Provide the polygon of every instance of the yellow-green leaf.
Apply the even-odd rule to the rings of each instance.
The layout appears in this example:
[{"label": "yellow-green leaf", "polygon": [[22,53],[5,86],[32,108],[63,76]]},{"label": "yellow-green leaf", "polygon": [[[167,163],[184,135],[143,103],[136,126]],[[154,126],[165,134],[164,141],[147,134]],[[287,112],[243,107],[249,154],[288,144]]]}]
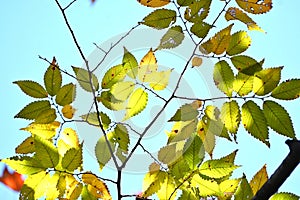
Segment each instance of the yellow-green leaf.
[{"label": "yellow-green leaf", "polygon": [[208,33],[209,31],[212,27],[213,26],[205,22],[196,22],[198,23],[194,23],[190,29],[190,31],[198,37],[200,38],[204,38]]},{"label": "yellow-green leaf", "polygon": [[141,59],[140,64],[138,67],[138,79],[143,82],[147,74],[150,74],[157,71],[158,67],[156,58],[152,49],[150,49],[145,56]]},{"label": "yellow-green leaf", "polygon": [[170,0],[138,0],[138,2],[145,6],[154,8],[159,7],[165,6],[166,5],[170,3]]},{"label": "yellow-green leaf", "polygon": [[124,47],[124,52],[123,59],[122,61],[124,70],[127,74],[130,77],[134,79],[137,75],[138,65],[136,58]]},{"label": "yellow-green leaf", "polygon": [[236,169],[239,167],[237,166],[232,163],[221,160],[208,160],[201,165],[199,169],[199,173],[205,176],[212,178],[221,178],[230,174]]},{"label": "yellow-green leaf", "polygon": [[245,11],[249,13],[256,14],[262,14],[267,12],[271,10],[272,6],[272,0],[256,1],[258,0],[246,0],[248,1],[240,0],[236,0],[237,4]]},{"label": "yellow-green leaf", "polygon": [[222,127],[216,126],[215,127],[214,120],[208,120],[210,121],[206,123],[205,124],[203,120],[200,120],[197,126],[197,132],[202,141],[203,142],[205,151],[211,156],[212,156],[216,143],[215,134],[221,136],[223,131],[223,125],[221,122]]},{"label": "yellow-green leaf", "polygon": [[224,93],[228,96],[230,96],[232,95],[233,87],[234,75],[232,70],[228,63],[226,61],[222,60],[215,64],[213,75],[214,82],[217,87]]},{"label": "yellow-green leaf", "polygon": [[57,117],[56,112],[57,111],[53,108],[49,108],[51,109],[44,110],[40,113],[39,114],[35,119],[35,123],[42,124],[46,124],[54,122]]},{"label": "yellow-green leaf", "polygon": [[145,109],[146,106],[148,101],[148,94],[141,88],[139,88],[135,90],[129,98],[128,105],[127,103],[126,109],[126,113],[124,117],[123,121],[128,119],[138,114]]},{"label": "yellow-green leaf", "polygon": [[17,81],[13,82],[13,83],[18,85],[23,92],[28,95],[35,98],[46,98],[48,95],[47,91],[38,83],[33,81],[27,80],[23,80],[25,81]]},{"label": "yellow-green leaf", "polygon": [[210,9],[211,1],[212,0],[207,0],[203,1],[203,0],[201,1],[195,1],[187,7],[185,11],[184,18],[190,22],[192,22],[194,23],[203,21],[208,15]]},{"label": "yellow-green leaf", "polygon": [[130,141],[128,132],[127,128],[123,125],[121,124],[117,124],[117,125],[114,131],[115,135],[114,133],[114,137],[115,141],[118,143],[118,148],[119,148],[125,153],[129,152],[128,151]]},{"label": "yellow-green leaf", "polygon": [[271,96],[277,99],[288,100],[292,100],[298,98],[300,95],[300,79],[290,79],[292,80],[288,80],[280,84],[272,91]]},{"label": "yellow-green leaf", "polygon": [[166,134],[168,134],[168,144],[185,140],[191,136],[196,130],[198,119],[196,118],[191,121],[177,121],[172,128],[171,132]]},{"label": "yellow-green leaf", "polygon": [[241,182],[239,186],[236,191],[234,198],[236,200],[251,200],[253,196],[253,193],[249,183],[248,182],[246,178],[242,178]]},{"label": "yellow-green leaf", "polygon": [[156,71],[149,74],[146,74],[144,77],[144,82],[145,82],[149,83],[150,87],[154,90],[162,90],[166,88],[169,82],[170,75],[172,71],[172,69],[169,70],[157,72]]},{"label": "yellow-green leaf", "polygon": [[247,50],[251,44],[251,39],[249,35],[248,35],[246,31],[240,31],[235,33],[231,36],[231,37],[229,45],[226,51],[228,55],[232,56],[235,55],[239,54]]},{"label": "yellow-green leaf", "polygon": [[22,130],[30,132],[33,136],[35,135],[41,137],[45,139],[50,139],[56,135],[56,131],[59,126],[60,126],[60,122],[56,121],[53,122],[48,124],[42,124],[32,123],[28,126],[24,128],[19,129]]},{"label": "yellow-green leaf", "polygon": [[173,143],[161,148],[158,153],[158,160],[165,164],[170,165],[174,163],[178,160],[181,155],[180,153],[176,151],[176,147],[177,143]]},{"label": "yellow-green leaf", "polygon": [[192,137],[188,138],[189,139],[185,142],[183,150],[183,157],[185,161],[186,161],[190,168],[190,169],[195,170],[199,163],[203,160],[204,156],[204,151],[203,144],[201,140],[197,134],[193,134]]},{"label": "yellow-green leaf", "polygon": [[55,100],[58,105],[64,106],[70,104],[75,100],[76,92],[76,86],[74,84],[70,83],[61,87],[56,96],[56,98]]},{"label": "yellow-green leaf", "polygon": [[263,110],[264,114],[269,126],[278,133],[288,137],[296,139],[295,138],[295,133],[291,119],[287,111],[282,106],[275,102],[270,100],[266,100],[268,101],[264,101],[263,108]]},{"label": "yellow-green leaf", "polygon": [[57,143],[57,146],[59,153],[61,156],[65,154],[69,149],[74,148],[79,148],[79,140],[77,134],[75,130],[71,128],[65,128],[60,134],[60,136]]},{"label": "yellow-green leaf", "polygon": [[258,62],[254,59],[248,56],[243,55],[239,55],[230,58],[232,63],[238,71],[247,75],[253,75],[257,72],[262,70],[262,66],[263,62],[264,61]]},{"label": "yellow-green leaf", "polygon": [[97,100],[102,103],[105,107],[111,110],[115,110],[117,111],[125,109],[126,105],[126,102],[123,102],[118,100],[108,91],[104,91],[102,92],[100,97],[97,97]]},{"label": "yellow-green leaf", "polygon": [[300,198],[300,197],[294,194],[286,192],[279,192],[281,193],[277,193],[272,196],[271,196],[270,200],[299,200]]},{"label": "yellow-green leaf", "polygon": [[[92,125],[99,126],[98,115],[97,117],[97,112],[91,112],[93,113],[89,113],[85,115],[79,116],[84,120],[88,122],[88,123]],[[104,129],[106,130],[109,126],[111,122],[111,121],[108,115],[102,112],[98,113],[100,114],[100,119]]]},{"label": "yellow-green leaf", "polygon": [[163,29],[168,27],[176,21],[176,13],[174,10],[164,9],[157,9],[145,17],[141,23],[140,21],[140,23],[153,28],[158,29]]},{"label": "yellow-green leaf", "polygon": [[142,196],[144,197],[148,197],[152,195],[158,191],[160,191],[159,190],[164,182],[165,179],[167,175],[166,172],[158,170],[159,171],[154,171],[146,173],[146,174],[143,180],[143,191]]},{"label": "yellow-green leaf", "polygon": [[96,198],[90,191],[89,193],[88,186],[86,185],[84,186],[83,187],[81,196],[82,198],[82,200],[96,200],[99,198]]},{"label": "yellow-green leaf", "polygon": [[226,180],[221,182],[219,186],[219,194],[218,196],[221,200],[222,198],[226,199],[230,199],[234,194],[241,180],[239,179],[229,179],[231,180]]},{"label": "yellow-green leaf", "polygon": [[55,96],[61,87],[62,81],[62,76],[60,71],[58,67],[57,67],[52,64],[48,67],[48,68],[44,75],[44,84],[47,91],[50,96]]},{"label": "yellow-green leaf", "polygon": [[40,113],[51,108],[50,102],[46,100],[42,100],[44,101],[36,101],[32,102],[23,108],[19,113],[14,116],[15,118],[32,119],[36,119]]},{"label": "yellow-green leaf", "polygon": [[267,175],[266,165],[264,165],[254,176],[250,182],[250,185],[254,195],[257,193],[257,192],[264,184],[268,179],[268,173]]},{"label": "yellow-green leaf", "polygon": [[214,180],[205,180],[198,175],[200,174],[195,174],[192,178],[191,182],[191,186],[199,188],[200,192],[200,194],[198,195],[205,197],[210,196],[217,195],[219,191],[219,187],[218,183]]},{"label": "yellow-green leaf", "polygon": [[80,195],[82,191],[83,186],[82,183],[78,182],[73,176],[69,175],[67,175],[66,178],[66,198],[69,199],[78,199],[78,198]]},{"label": "yellow-green leaf", "polygon": [[263,112],[256,103],[251,100],[250,100],[243,104],[242,109],[242,122],[245,128],[252,136],[266,144],[268,146],[270,146],[268,135],[267,121],[266,120]]},{"label": "yellow-green leaf", "polygon": [[126,75],[126,73],[124,69],[124,67],[121,63],[121,65],[117,65],[111,68],[107,71],[106,72],[102,80],[101,86],[103,87],[101,88],[107,89],[111,88],[114,84],[118,82],[123,81]]},{"label": "yellow-green leaf", "polygon": [[116,144],[113,142],[113,138],[114,134],[115,133],[111,132],[107,134],[108,140],[108,144],[106,141],[104,136],[101,136],[97,143],[95,147],[95,154],[100,167],[100,170],[102,170],[104,166],[108,163],[112,156],[108,145],[110,145],[111,148],[113,152],[112,153],[115,151]]},{"label": "yellow-green leaf", "polygon": [[233,100],[229,102],[225,102],[222,107],[221,110],[220,118],[223,123],[228,131],[232,133],[237,133],[237,132],[241,118],[239,107],[238,103],[234,100]]},{"label": "yellow-green leaf", "polygon": [[19,154],[26,154],[35,152],[34,138],[31,136],[27,138],[21,143],[21,144],[16,147],[15,152]]},{"label": "yellow-green leaf", "polygon": [[181,27],[177,25],[170,28],[163,36],[160,41],[160,43],[157,49],[167,49],[174,48],[180,45],[182,42],[184,38],[184,34]]},{"label": "yellow-green leaf", "polygon": [[58,164],[59,160],[59,156],[57,148],[54,145],[54,144],[49,141],[44,139],[37,136],[35,136],[34,139],[34,141],[36,152],[35,156],[37,157],[42,165],[47,168],[53,168]]},{"label": "yellow-green leaf", "polygon": [[253,85],[253,76],[250,76],[239,72],[236,76],[233,83],[233,90],[239,94],[240,96],[244,96],[248,94],[252,91]]},{"label": "yellow-green leaf", "polygon": [[264,69],[254,74],[253,85],[253,92],[258,95],[265,95],[272,91],[278,84],[280,80],[281,76],[281,71],[283,67],[276,67],[278,68],[274,68]]},{"label": "yellow-green leaf", "polygon": [[128,98],[132,93],[135,87],[135,83],[131,81],[125,81],[123,82],[119,82],[114,84],[111,88],[110,92],[117,100],[122,101],[126,101]]},{"label": "yellow-green leaf", "polygon": [[72,148],[67,151],[64,155],[62,159],[62,167],[67,170],[69,171],[73,171],[81,166],[83,161],[82,154],[82,146],[79,147],[81,148]]},{"label": "yellow-green leaf", "polygon": [[93,73],[88,71],[88,70],[81,68],[75,67],[73,66],[72,68],[76,76],[76,78],[79,84],[84,90],[88,92],[97,91],[99,88],[99,83],[97,77]]},{"label": "yellow-green leaf", "polygon": [[[169,176],[167,175],[164,180],[164,181],[161,186],[159,191],[157,193],[158,198],[161,200],[175,200],[177,192],[175,191],[176,187],[174,178],[171,176]],[[172,193],[172,197],[171,195]]]},{"label": "yellow-green leaf", "polygon": [[176,111],[176,113],[167,121],[189,121],[193,120],[197,117],[199,113],[197,109],[197,107],[195,107],[191,104],[186,104],[182,106]]}]

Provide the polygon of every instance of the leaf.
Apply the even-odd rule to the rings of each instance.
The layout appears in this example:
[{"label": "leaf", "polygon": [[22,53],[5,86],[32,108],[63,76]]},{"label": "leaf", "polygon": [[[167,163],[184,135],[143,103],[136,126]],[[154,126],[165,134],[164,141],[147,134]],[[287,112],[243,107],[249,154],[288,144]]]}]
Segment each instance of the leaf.
[{"label": "leaf", "polygon": [[204,38],[206,35],[207,37],[207,35],[209,31],[212,27],[213,26],[205,22],[196,22],[198,23],[194,23],[190,29],[191,32],[195,35],[200,38]]},{"label": "leaf", "polygon": [[246,178],[242,178],[241,182],[239,186],[236,191],[234,198],[236,200],[251,200],[253,196],[253,193],[249,183],[248,182]]},{"label": "leaf", "polygon": [[199,188],[200,193],[199,195],[203,197],[217,195],[219,191],[219,186],[217,182],[213,180],[205,180],[198,175],[200,174],[195,174],[192,178],[191,182],[191,186]]},{"label": "leaf", "polygon": [[252,91],[253,85],[253,78],[255,77],[247,75],[239,72],[236,76],[233,83],[233,90],[239,94],[240,96],[244,96],[248,94]]},{"label": "leaf", "polygon": [[211,0],[207,0],[203,1],[204,0],[200,1],[195,1],[186,8],[185,12],[184,17],[187,21],[192,22],[194,23],[203,21],[208,15],[211,3]]},{"label": "leaf", "polygon": [[219,55],[225,52],[228,47],[230,40],[230,34],[233,24],[231,24],[214,35],[214,36],[204,43],[202,43],[200,47],[200,51],[206,54],[213,53],[217,55]]},{"label": "leaf", "polygon": [[202,62],[203,62],[202,58],[198,57],[194,56],[196,57],[193,57],[192,62],[192,67],[197,67],[201,66]]},{"label": "leaf", "polygon": [[82,200],[97,200],[97,199],[93,194],[89,192],[88,187],[86,184],[85,186],[83,186],[81,197],[82,197]]},{"label": "leaf", "polygon": [[226,51],[227,54],[231,56],[239,54],[247,50],[251,44],[251,39],[249,35],[248,35],[246,31],[241,31],[234,33],[231,37],[229,45]]},{"label": "leaf", "polygon": [[292,80],[288,80],[280,84],[272,91],[271,96],[277,99],[288,100],[292,100],[298,98],[300,95],[300,79],[290,79]]},{"label": "leaf", "polygon": [[157,71],[158,67],[156,58],[152,49],[150,49],[147,53],[141,60],[140,65],[138,67],[138,79],[143,82],[144,82],[145,78],[145,76],[152,73]]},{"label": "leaf", "polygon": [[107,71],[102,79],[102,81],[101,85],[103,89],[108,89],[112,87],[115,83],[123,81],[126,75],[126,73],[123,65],[117,65],[111,68]]},{"label": "leaf", "polygon": [[13,82],[13,83],[18,85],[23,92],[28,95],[35,98],[44,98],[48,97],[48,93],[46,91],[39,83],[33,81],[27,80],[23,80],[25,81],[17,81]]},{"label": "leaf", "polygon": [[181,6],[188,6],[194,2],[194,0],[177,0],[177,4]]},{"label": "leaf", "polygon": [[50,96],[55,96],[61,87],[62,83],[62,76],[59,68],[57,67],[55,57],[51,65],[49,66],[44,75],[44,84],[47,91]]},{"label": "leaf", "polygon": [[264,114],[260,108],[258,107],[256,103],[251,100],[250,100],[243,104],[242,109],[242,122],[246,130],[254,137],[264,143],[265,143],[269,148],[270,144],[268,140],[268,133],[267,122],[265,118]]},{"label": "leaf", "polygon": [[173,121],[188,121],[193,120],[197,117],[199,113],[197,109],[191,104],[186,104],[182,106],[181,106],[176,112],[168,121],[168,122]]},{"label": "leaf", "polygon": [[264,101],[263,108],[264,115],[267,121],[269,126],[278,133],[288,137],[296,139],[295,138],[295,133],[291,119],[287,111],[282,106],[275,102],[270,100]]},{"label": "leaf", "polygon": [[35,156],[39,159],[40,163],[46,168],[53,168],[58,164],[59,160],[59,156],[57,148],[49,141],[41,138],[37,136],[35,136],[34,139],[35,139],[34,141],[36,152]]},{"label": "leaf", "polygon": [[124,52],[123,59],[122,61],[124,70],[127,74],[130,77],[134,79],[135,79],[137,75],[138,65],[136,58],[124,47]]},{"label": "leaf", "polygon": [[253,85],[253,92],[258,95],[263,96],[261,95],[265,95],[272,91],[278,84],[280,80],[281,76],[281,71],[283,67],[276,67],[278,68],[274,68],[264,69],[254,74]]},{"label": "leaf", "polygon": [[[170,176],[166,176],[163,183],[162,184],[160,189],[157,193],[158,198],[161,200],[174,200],[176,197],[176,189],[175,180]],[[173,194],[172,196],[171,198],[171,194]]]},{"label": "leaf", "polygon": [[114,138],[115,136],[115,139],[119,146],[117,147],[119,148],[123,151],[121,152],[128,153],[128,150],[130,141],[128,132],[127,128],[123,125],[121,124],[117,124],[114,131],[115,131]]},{"label": "leaf", "polygon": [[88,184],[88,188],[89,192],[95,196],[95,197],[100,198],[104,200],[112,200],[112,198],[108,189],[105,183],[102,181],[95,175],[89,172],[88,173],[84,173],[82,176],[82,181],[86,184]]},{"label": "leaf", "polygon": [[181,155],[176,151],[176,143],[173,143],[161,148],[158,153],[158,160],[165,164],[170,165],[174,163],[178,160]]},{"label": "leaf", "polygon": [[231,163],[221,160],[209,160],[205,162],[199,167],[199,173],[208,177],[213,178],[221,178],[228,175],[236,169],[239,167]]},{"label": "leaf", "polygon": [[204,156],[204,151],[203,144],[201,140],[198,135],[195,134],[191,136],[193,137],[187,138],[189,139],[185,142],[183,150],[183,157],[188,164],[190,168],[190,169],[195,170],[200,162],[203,160]]},{"label": "leaf", "polygon": [[63,116],[68,119],[72,119],[76,111],[76,109],[71,106],[73,105],[68,104],[64,106],[61,111],[62,111]]},{"label": "leaf", "polygon": [[91,72],[85,69],[72,66],[72,68],[76,76],[76,78],[79,84],[85,91],[90,92],[97,91],[99,88],[99,83],[97,77]]},{"label": "leaf", "polygon": [[164,9],[157,9],[145,17],[141,23],[140,21],[140,23],[153,28],[158,29],[163,29],[168,27],[176,21],[176,13],[174,10]]},{"label": "leaf", "polygon": [[60,136],[57,143],[57,147],[60,155],[64,155],[68,150],[72,148],[76,148],[80,147],[79,142],[79,140],[76,131],[71,128],[65,128],[60,134]]},{"label": "leaf", "polygon": [[56,135],[56,131],[59,126],[60,128],[60,122],[56,121],[53,122],[48,124],[42,124],[32,123],[28,126],[24,128],[19,129],[22,130],[30,132],[33,136],[35,135],[45,139],[50,139]]},{"label": "leaf", "polygon": [[138,0],[138,2],[145,6],[154,8],[159,7],[165,6],[166,5],[170,3],[170,0]]},{"label": "leaf", "polygon": [[76,86],[74,84],[70,83],[61,87],[56,96],[56,98],[55,100],[58,105],[63,106],[70,104],[75,100],[76,92]]},{"label": "leaf", "polygon": [[110,145],[113,152],[115,151],[116,144],[113,141],[113,133],[111,132],[107,134],[108,140],[108,144],[106,141],[104,136],[100,137],[100,138],[97,142],[96,146],[95,147],[95,152],[97,160],[100,166],[100,170],[102,170],[104,166],[108,163],[112,156],[108,145]]},{"label": "leaf", "polygon": [[239,185],[240,181],[240,179],[233,179],[229,180],[226,180],[221,182],[219,186],[219,197],[221,200],[221,197],[225,199],[230,199],[234,194],[236,190]]},{"label": "leaf", "polygon": [[241,8],[245,11],[249,13],[256,14],[262,14],[267,12],[271,10],[272,6],[272,0],[256,1],[258,0],[246,0],[248,1],[240,0],[236,0],[236,1],[240,8]]},{"label": "leaf", "polygon": [[32,102],[23,108],[19,113],[14,116],[15,118],[32,119],[36,119],[39,114],[46,110],[50,109],[51,107],[50,102],[46,100],[41,100],[43,101],[36,101]]},{"label": "leaf", "polygon": [[66,198],[69,199],[78,199],[78,198],[80,195],[82,191],[83,186],[82,183],[78,182],[73,176],[69,175],[67,175],[66,178],[66,184],[67,188],[65,194],[66,192]]},{"label": "leaf", "polygon": [[19,197],[19,199],[34,199],[34,190],[26,185],[24,184],[22,188],[21,189]]},{"label": "leaf", "polygon": [[28,175],[37,173],[42,171],[46,169],[44,166],[42,166],[40,162],[35,158],[27,156],[21,156],[23,157],[17,156],[12,157],[7,159],[3,159],[0,161],[6,164],[14,170],[19,173]]},{"label": "leaf", "polygon": [[237,8],[233,7],[231,7],[226,11],[225,18],[227,21],[234,20],[238,20],[247,25],[248,30],[256,30],[262,32],[264,32],[264,30],[263,30],[245,13],[241,10]]},{"label": "leaf", "polygon": [[169,82],[170,75],[172,71],[172,69],[169,70],[157,72],[156,71],[149,74],[146,74],[144,77],[144,82],[145,82],[149,83],[150,87],[154,90],[162,90],[166,88]]},{"label": "leaf", "polygon": [[252,58],[248,56],[243,55],[239,55],[230,58],[232,62],[232,63],[238,71],[247,75],[253,75],[257,72],[262,70],[262,64],[261,62],[259,63],[255,60]]},{"label": "leaf", "polygon": [[220,118],[227,130],[232,133],[236,134],[239,127],[239,124],[241,120],[241,116],[238,103],[234,100],[233,100],[229,102],[225,102],[222,107],[221,110]]},{"label": "leaf", "polygon": [[3,170],[2,175],[0,178],[0,182],[1,182],[8,187],[13,190],[17,192],[19,192],[21,189],[23,185],[24,180],[23,179],[22,175],[18,173],[15,171],[12,172],[8,171],[8,167],[5,165]]},{"label": "leaf", "polygon": [[171,131],[168,135],[168,144],[185,140],[191,136],[196,130],[197,125],[198,121],[198,120],[196,117],[194,120],[190,121],[179,121],[175,123]]},{"label": "leaf", "polygon": [[125,109],[126,105],[125,102],[120,101],[116,99],[115,98],[109,91],[104,91],[102,92],[100,97],[97,97],[97,101],[102,103],[105,107],[111,110],[115,110],[117,111]]},{"label": "leaf", "polygon": [[192,189],[184,189],[182,193],[178,200],[187,200],[185,199],[194,200],[198,200],[197,196],[196,195],[193,191]]},{"label": "leaf", "polygon": [[260,188],[261,188],[268,179],[268,175],[266,169],[266,165],[264,165],[254,176],[250,182],[250,185],[254,195],[255,195]]},{"label": "leaf", "polygon": [[169,49],[174,48],[180,45],[184,39],[184,34],[181,26],[176,25],[176,26],[171,27],[163,36],[160,41],[160,43],[157,49]]},{"label": "leaf", "polygon": [[227,62],[222,60],[215,64],[213,75],[214,82],[215,84],[218,88],[219,89],[228,96],[230,96],[232,95],[233,87],[234,76],[233,72],[231,68]]},{"label": "leaf", "polygon": [[21,144],[16,147],[15,152],[19,154],[23,154],[34,153],[35,151],[34,139],[31,135],[30,137],[26,138]]},{"label": "leaf", "polygon": [[281,193],[277,193],[271,196],[270,200],[299,200],[300,198],[300,197],[294,194],[286,192],[279,192]]},{"label": "leaf", "polygon": [[51,109],[44,110],[40,113],[39,114],[35,119],[35,122],[39,124],[46,124],[54,122],[57,117],[56,112],[57,111],[53,108],[49,108]]},{"label": "leaf", "polygon": [[110,92],[114,97],[115,98],[120,101],[126,101],[128,98],[132,93],[135,87],[135,83],[131,81],[126,81],[122,82],[119,82],[114,84],[111,88]]},{"label": "leaf", "polygon": [[158,170],[159,171],[155,171],[146,173],[146,174],[143,180],[143,189],[142,196],[144,197],[148,197],[152,195],[158,191],[159,191],[167,175],[166,172]]},{"label": "leaf", "polygon": [[82,146],[79,147],[81,148],[72,148],[67,151],[64,155],[62,159],[62,167],[67,170],[69,171],[73,171],[80,167],[81,166],[83,161],[82,152]]},{"label": "leaf", "polygon": [[[91,112],[93,113],[89,113],[85,115],[79,116],[84,120],[88,122],[88,123],[92,125],[99,126],[99,124],[97,112]],[[108,115],[102,112],[98,113],[100,114],[100,119],[104,129],[106,130],[109,126],[111,122],[111,121]]]},{"label": "leaf", "polygon": [[141,88],[139,88],[135,90],[129,98],[128,105],[127,103],[126,109],[126,113],[123,119],[123,121],[124,121],[138,114],[145,109],[146,106],[148,101],[148,94]]},{"label": "leaf", "polygon": [[202,141],[203,142],[205,151],[211,156],[212,156],[216,143],[214,134],[221,135],[222,135],[223,130],[223,125],[221,122],[222,126],[222,127],[214,126],[214,121],[212,120],[210,120],[206,125],[203,120],[200,120],[197,126],[197,132]]}]

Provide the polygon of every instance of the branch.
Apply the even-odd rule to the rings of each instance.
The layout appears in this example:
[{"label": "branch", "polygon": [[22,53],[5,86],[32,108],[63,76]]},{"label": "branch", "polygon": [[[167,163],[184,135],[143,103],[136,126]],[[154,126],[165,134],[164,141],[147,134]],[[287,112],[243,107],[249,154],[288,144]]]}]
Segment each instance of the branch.
[{"label": "branch", "polygon": [[68,4],[65,8],[63,8],[64,11],[68,9],[71,5],[77,1],[78,0],[74,0]]}]

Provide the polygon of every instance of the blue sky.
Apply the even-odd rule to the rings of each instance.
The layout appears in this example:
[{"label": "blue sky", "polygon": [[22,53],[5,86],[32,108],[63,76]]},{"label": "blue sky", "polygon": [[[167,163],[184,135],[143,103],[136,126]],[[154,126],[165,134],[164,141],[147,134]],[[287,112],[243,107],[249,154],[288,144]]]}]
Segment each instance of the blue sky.
[{"label": "blue sky", "polygon": [[[1,64],[1,112],[0,119],[2,123],[0,146],[0,159],[14,155],[14,147],[29,135],[23,132],[18,129],[27,125],[29,121],[12,118],[16,113],[33,99],[23,95],[17,86],[11,83],[16,80],[31,79],[43,83],[43,74],[48,64],[38,58],[38,55],[48,58],[56,57],[60,65],[69,70],[71,65],[82,66],[82,61],[66,27],[62,17],[54,1],[29,0],[20,2],[16,1],[6,1],[0,8],[0,22],[1,30],[0,34]],[[286,66],[282,72],[282,80],[300,76],[298,60],[298,48],[300,44],[300,29],[298,25],[300,1],[296,1],[292,3],[284,0],[278,0],[273,2],[273,8],[270,13],[252,17],[267,33],[249,32],[253,42],[246,54],[250,55],[258,60],[265,58],[265,67]],[[142,6],[135,0],[123,0],[107,1],[99,0],[93,7],[88,0],[84,0],[76,3],[67,11],[70,21],[84,52],[87,56],[95,50],[94,42],[100,44],[115,35],[126,32],[152,10]],[[289,151],[284,143],[285,138],[274,133],[270,132],[271,146],[270,150],[255,140],[245,132],[241,131],[238,145],[225,143],[216,149],[216,155],[225,155],[240,147],[237,159],[237,164],[241,164],[249,180],[266,162],[269,175],[274,171]],[[296,123],[300,116],[299,100],[288,102],[281,102],[289,112],[294,122],[294,128],[299,139],[300,123]],[[298,167],[282,187],[281,191],[293,192],[299,195],[300,168]],[[0,184],[0,197],[6,197],[6,199],[17,199],[18,195]],[[130,188],[129,191],[139,191],[142,184],[138,183],[135,189]],[[135,180],[141,180],[141,176],[137,176]]]}]

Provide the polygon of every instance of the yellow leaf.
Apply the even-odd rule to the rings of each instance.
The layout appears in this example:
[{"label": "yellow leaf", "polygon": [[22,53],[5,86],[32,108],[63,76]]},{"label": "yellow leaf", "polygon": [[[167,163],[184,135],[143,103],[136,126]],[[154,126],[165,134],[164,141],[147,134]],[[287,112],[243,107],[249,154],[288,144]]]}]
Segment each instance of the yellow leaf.
[{"label": "yellow leaf", "polygon": [[80,196],[83,186],[80,182],[79,182],[71,175],[67,175],[66,178],[66,198],[70,200],[76,199]]},{"label": "yellow leaf", "polygon": [[122,101],[126,101],[133,91],[135,86],[135,83],[131,81],[126,81],[122,82],[119,82],[113,85],[110,91],[110,92],[117,100]]},{"label": "yellow leaf", "polygon": [[262,1],[254,0],[250,0],[244,1],[246,0],[236,0],[237,4],[245,11],[249,13],[256,14],[262,14],[267,12],[271,10],[272,6],[272,0],[266,0]]},{"label": "yellow leaf", "polygon": [[264,165],[254,176],[250,182],[250,185],[252,189],[254,196],[257,192],[263,185],[268,179],[268,175],[266,169],[266,165]]},{"label": "yellow leaf", "polygon": [[69,119],[72,119],[76,110],[77,109],[75,109],[69,104],[67,105],[66,105],[62,108],[62,112],[63,116]]},{"label": "yellow leaf", "polygon": [[38,136],[44,139],[51,139],[56,133],[56,129],[60,126],[60,122],[56,121],[53,122],[48,124],[44,124],[32,123],[28,126],[24,128],[19,129],[22,130],[24,130],[29,132],[33,135],[34,135]]},{"label": "yellow leaf", "polygon": [[202,63],[203,62],[202,58],[198,57],[193,57],[192,62],[192,67],[199,67]]},{"label": "yellow leaf", "polygon": [[[163,183],[162,184],[159,191],[157,192],[157,196],[158,196],[160,200],[174,200],[176,197],[176,189],[175,180],[170,176],[166,176]],[[172,197],[171,195],[172,193]]]},{"label": "yellow leaf", "polygon": [[148,52],[142,59],[139,66],[138,67],[138,78],[139,80],[144,82],[145,77],[147,74],[151,74],[153,72],[157,71],[157,69],[158,67],[156,58],[152,49],[151,48]]},{"label": "yellow leaf", "polygon": [[68,149],[69,150],[71,148],[79,148],[79,142],[78,137],[76,131],[71,128],[65,128],[61,134],[60,135],[58,142],[58,150],[60,154],[60,155],[64,155]]},{"label": "yellow leaf", "polygon": [[146,74],[144,78],[144,82],[150,83],[150,87],[154,89],[155,90],[161,90],[165,89],[168,84],[169,80],[170,74],[172,71],[172,69],[168,70],[159,72],[153,72],[149,74]]},{"label": "yellow leaf", "polygon": [[170,3],[170,0],[138,0],[138,2],[145,6],[150,7],[154,7],[152,8],[157,7],[161,7],[166,5]]},{"label": "yellow leaf", "polygon": [[138,114],[143,110],[144,110],[147,104],[148,100],[148,94],[141,88],[139,88],[135,90],[129,98],[129,100],[126,109],[126,113],[124,117],[123,121],[128,119]]}]

